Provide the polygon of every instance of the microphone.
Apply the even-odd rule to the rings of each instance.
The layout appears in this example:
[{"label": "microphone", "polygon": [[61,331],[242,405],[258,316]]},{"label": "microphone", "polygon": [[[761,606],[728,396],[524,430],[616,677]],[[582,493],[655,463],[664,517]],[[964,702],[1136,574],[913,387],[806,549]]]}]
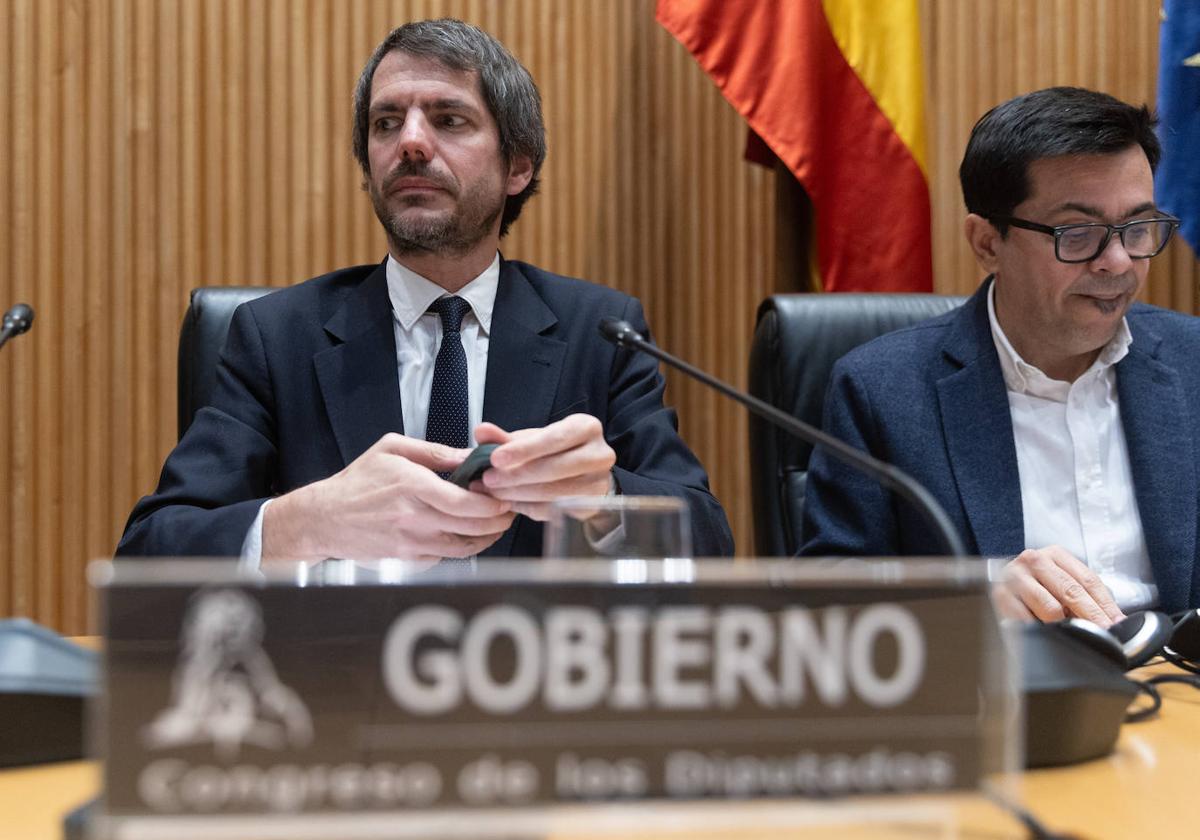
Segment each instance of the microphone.
[{"label": "microphone", "polygon": [[626,321],[610,316],[600,319],[599,328],[600,335],[617,346],[644,352],[742,404],[756,415],[811,445],[818,446],[838,460],[865,473],[909,503],[921,514],[940,539],[948,555],[958,558],[967,556],[960,537],[945,511],[928,490],[899,468],[875,458],[751,395],[735,388],[650,343]]},{"label": "microphone", "polygon": [[2,326],[0,326],[0,348],[11,338],[24,333],[30,329],[34,318],[34,310],[28,304],[18,303],[6,312],[3,317]]}]

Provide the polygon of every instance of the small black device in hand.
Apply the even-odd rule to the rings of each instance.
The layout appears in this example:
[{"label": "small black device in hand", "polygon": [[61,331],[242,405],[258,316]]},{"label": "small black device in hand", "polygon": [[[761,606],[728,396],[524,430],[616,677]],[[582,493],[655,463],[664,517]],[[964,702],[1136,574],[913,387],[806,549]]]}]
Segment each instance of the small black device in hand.
[{"label": "small black device in hand", "polygon": [[482,477],[483,473],[491,467],[490,455],[499,445],[498,443],[479,444],[449,476],[447,480],[461,487],[466,488],[474,481]]}]

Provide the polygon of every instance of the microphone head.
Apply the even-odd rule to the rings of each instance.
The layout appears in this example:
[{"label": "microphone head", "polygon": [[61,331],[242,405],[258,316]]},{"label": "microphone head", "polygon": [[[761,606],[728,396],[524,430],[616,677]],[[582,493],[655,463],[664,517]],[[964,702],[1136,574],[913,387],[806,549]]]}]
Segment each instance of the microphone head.
[{"label": "microphone head", "polygon": [[28,304],[18,303],[8,310],[3,317],[2,329],[12,335],[21,335],[31,327],[34,317],[34,310]]},{"label": "microphone head", "polygon": [[622,347],[632,347],[644,339],[627,321],[611,316],[606,316],[600,320],[598,327],[600,334],[608,341]]}]

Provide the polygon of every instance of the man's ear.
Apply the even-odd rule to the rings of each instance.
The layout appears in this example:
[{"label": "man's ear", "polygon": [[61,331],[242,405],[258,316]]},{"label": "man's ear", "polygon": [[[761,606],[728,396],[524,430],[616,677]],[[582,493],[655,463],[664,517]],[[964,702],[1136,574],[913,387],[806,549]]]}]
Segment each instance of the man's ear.
[{"label": "man's ear", "polygon": [[532,179],[533,175],[533,168],[532,161],[525,155],[515,155],[509,165],[509,171],[506,186],[506,195],[516,195],[523,191]]},{"label": "man's ear", "polygon": [[978,214],[970,213],[964,220],[964,234],[980,266],[989,274],[995,273],[999,261],[997,250],[1002,241],[1002,237],[992,223]]}]

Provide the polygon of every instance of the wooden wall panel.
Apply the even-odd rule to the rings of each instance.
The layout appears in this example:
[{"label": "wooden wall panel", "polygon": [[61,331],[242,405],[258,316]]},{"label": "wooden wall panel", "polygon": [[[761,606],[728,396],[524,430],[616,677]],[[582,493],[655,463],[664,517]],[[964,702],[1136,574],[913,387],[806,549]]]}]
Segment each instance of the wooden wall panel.
[{"label": "wooden wall panel", "polygon": [[[961,234],[963,207],[957,172],[970,131],[978,117],[994,105],[1020,93],[1054,85],[1073,85],[1104,90],[1128,102],[1155,104],[1161,0],[974,0],[970,3],[921,0],[925,45],[930,137],[935,284],[938,292],[964,295],[974,290],[982,276]],[[1181,238],[1173,242],[1168,252],[1153,261],[1144,298],[1158,305],[1199,313],[1200,264]]]},{"label": "wooden wall panel", "polygon": [[[384,244],[349,151],[350,95],[363,60],[388,29],[410,18],[463,16],[496,34],[526,63],[542,88],[551,146],[542,189],[504,244],[505,254],[621,288],[643,298],[658,341],[727,379],[742,385],[755,309],[761,297],[796,281],[777,275],[775,253],[793,232],[778,231],[774,173],[742,162],[743,124],[683,49],[654,23],[652,0],[88,0],[5,0],[0,19],[0,307],[25,299],[38,310],[34,330],[0,351],[0,612],[28,616],[73,634],[88,630],[90,612],[82,573],[87,559],[111,552],[132,502],[151,488],[175,434],[175,344],[189,289],[212,283],[291,283],[335,267],[382,258]],[[1050,83],[1093,84],[1133,100],[1153,97],[1158,0],[981,0],[976,4],[925,1],[937,287],[944,292],[968,291],[979,278],[957,234],[961,212],[954,172],[970,125],[986,107],[1015,92]],[[684,433],[706,463],[744,551],[752,546],[743,412],[670,374],[668,398],[680,411]],[[1149,298],[1179,308],[1197,307],[1195,259],[1177,246],[1169,261],[1155,267]]]},{"label": "wooden wall panel", "polygon": [[[0,306],[24,299],[38,310],[35,328],[0,353],[0,615],[26,615],[73,634],[87,630],[90,610],[82,573],[87,559],[111,552],[135,498],[151,489],[175,435],[175,345],[189,289],[212,283],[292,283],[339,266],[381,259],[386,249],[350,154],[351,89],[364,60],[388,29],[411,18],[451,15],[477,22],[500,37],[529,67],[543,90],[551,149],[542,194],[532,202],[504,246],[505,254],[621,288],[644,298],[657,339],[721,375],[742,384],[755,307],[774,287],[774,174],[741,161],[742,123],[684,51],[653,20],[651,3],[530,0],[438,2],[340,2],[336,0],[89,0],[6,0],[0,25]],[[739,410],[672,376],[668,394],[683,416],[683,432],[709,463],[717,491],[732,501],[746,496],[745,422]],[[730,510],[743,545],[750,542],[749,509],[735,503]]]}]

